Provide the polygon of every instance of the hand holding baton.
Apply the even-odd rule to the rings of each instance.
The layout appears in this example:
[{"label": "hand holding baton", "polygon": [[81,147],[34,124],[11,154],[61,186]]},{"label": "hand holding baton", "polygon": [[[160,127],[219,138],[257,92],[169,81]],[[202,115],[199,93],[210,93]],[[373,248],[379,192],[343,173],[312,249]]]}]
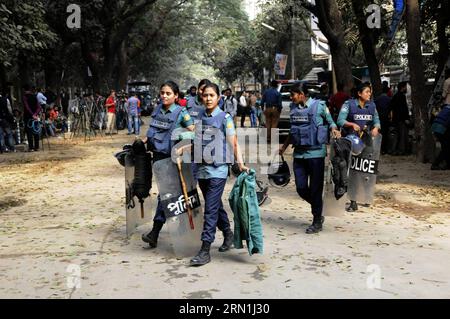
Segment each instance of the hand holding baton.
[{"label": "hand holding baton", "polygon": [[189,197],[188,195],[186,183],[184,177],[182,173],[182,166],[181,159],[179,156],[177,159],[177,165],[179,173],[182,189],[185,200],[190,226],[193,231],[194,229],[194,225],[192,211],[190,206]]}]

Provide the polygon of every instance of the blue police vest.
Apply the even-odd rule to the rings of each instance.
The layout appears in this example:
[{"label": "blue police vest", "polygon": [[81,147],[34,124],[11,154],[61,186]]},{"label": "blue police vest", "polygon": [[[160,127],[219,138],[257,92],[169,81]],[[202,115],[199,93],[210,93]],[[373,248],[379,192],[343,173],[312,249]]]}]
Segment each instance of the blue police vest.
[{"label": "blue police vest", "polygon": [[[216,167],[226,164],[232,163],[233,159],[233,151],[228,145],[225,132],[223,130],[225,119],[230,115],[222,111],[214,116],[208,117],[205,112],[202,113],[201,124],[201,131],[200,128],[196,131],[196,139],[202,141],[203,165],[212,165]],[[201,132],[201,136],[197,135]]]},{"label": "blue police vest", "polygon": [[449,128],[450,124],[450,104],[446,104],[448,105],[445,105],[435,118],[434,123],[443,125],[444,127]]},{"label": "blue police vest", "polygon": [[366,125],[369,130],[371,130],[373,126],[373,122],[376,109],[376,104],[372,101],[364,108],[360,108],[356,99],[349,99],[349,112],[346,120],[358,124],[363,130]]},{"label": "blue police vest", "polygon": [[306,149],[314,150],[315,149],[321,149],[323,144],[328,142],[328,125],[318,125],[317,118],[318,106],[321,100],[314,100],[312,104],[309,108],[300,108],[294,104],[291,104],[290,119],[291,126],[290,131],[292,141],[294,146],[300,146]]},{"label": "blue police vest", "polygon": [[151,116],[151,120],[149,129],[147,135],[151,151],[165,154],[170,156],[173,145],[175,141],[172,142],[171,135],[176,126],[177,120],[182,110],[182,109],[179,105],[175,111],[170,113],[166,114],[161,113],[162,105],[159,105],[156,109]]},{"label": "blue police vest", "polygon": [[200,121],[200,118],[203,113],[205,109],[202,105],[197,104],[196,98],[192,98],[190,99],[189,99],[187,104],[186,109],[193,120],[195,125],[197,123]]}]

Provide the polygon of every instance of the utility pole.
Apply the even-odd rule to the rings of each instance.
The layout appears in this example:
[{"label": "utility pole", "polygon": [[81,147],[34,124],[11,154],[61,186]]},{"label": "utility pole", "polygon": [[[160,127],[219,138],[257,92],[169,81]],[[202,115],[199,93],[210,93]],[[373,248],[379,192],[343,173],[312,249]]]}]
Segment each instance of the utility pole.
[{"label": "utility pole", "polygon": [[291,14],[291,36],[290,34],[291,40],[291,79],[295,80],[296,79],[295,64],[295,41],[294,22],[294,9],[292,5],[290,5],[289,10]]}]

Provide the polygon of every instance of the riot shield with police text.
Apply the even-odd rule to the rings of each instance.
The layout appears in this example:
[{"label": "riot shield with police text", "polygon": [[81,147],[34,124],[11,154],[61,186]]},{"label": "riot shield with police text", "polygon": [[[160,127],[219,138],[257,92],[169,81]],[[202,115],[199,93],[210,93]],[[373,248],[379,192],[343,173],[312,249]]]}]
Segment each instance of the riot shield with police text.
[{"label": "riot shield with police text", "polygon": [[151,202],[155,200],[155,199],[151,197],[146,198],[143,203],[143,208],[141,205],[137,197],[134,192],[133,183],[135,179],[135,167],[134,156],[131,154],[127,154],[125,157],[125,189],[126,197],[125,195],[126,215],[126,231],[127,237],[131,236],[138,226],[151,222],[153,217],[153,211],[152,206],[157,206]]},{"label": "riot shield with police text", "polygon": [[[343,196],[336,200],[336,187],[335,182],[333,178],[333,174],[345,174],[348,178],[348,168],[343,168],[337,167],[340,165],[332,165],[333,161],[337,155],[335,150],[336,148],[336,139],[332,138],[330,143],[329,154],[326,160],[324,179],[323,202],[323,210],[322,212],[324,216],[334,216],[339,217],[345,215],[345,209],[347,200],[347,196]],[[349,164],[351,154],[348,151],[348,155],[345,159]],[[333,170],[337,170],[340,169],[340,171],[336,172]]]},{"label": "riot shield with police text", "polygon": [[359,156],[352,156],[349,174],[348,199],[363,204],[373,204],[375,188],[381,149],[382,136],[379,135],[375,137],[371,137],[371,145],[367,145]]},{"label": "riot shield with police text", "polygon": [[[153,173],[157,184],[161,202],[166,218],[165,228],[169,231],[170,242],[174,252],[177,257],[186,257],[195,255],[199,248],[201,243],[201,235],[203,227],[203,217],[200,198],[196,188],[196,184],[193,177],[190,163],[181,163],[181,170],[182,172],[180,176],[177,165],[173,162],[171,158],[157,161],[153,164]],[[189,198],[185,200],[181,178],[183,178],[186,189]],[[187,205],[191,208],[193,224],[190,223]]]}]

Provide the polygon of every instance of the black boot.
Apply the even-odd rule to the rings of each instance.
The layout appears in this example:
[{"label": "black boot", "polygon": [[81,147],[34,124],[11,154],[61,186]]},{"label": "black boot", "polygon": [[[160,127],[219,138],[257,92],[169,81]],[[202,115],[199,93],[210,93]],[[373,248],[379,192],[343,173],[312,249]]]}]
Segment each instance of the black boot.
[{"label": "black boot", "polygon": [[202,246],[199,252],[196,256],[191,259],[190,264],[192,266],[201,266],[206,264],[210,262],[210,249],[211,243],[204,241],[203,240],[202,245]]},{"label": "black boot", "polygon": [[319,218],[321,219],[314,217],[313,222],[306,230],[306,233],[309,234],[313,234],[322,231],[322,229],[324,221],[324,217],[322,216]]},{"label": "black boot", "polygon": [[358,206],[356,201],[351,201],[350,205],[349,206],[346,210],[348,212],[354,212],[358,210]]},{"label": "black boot", "polygon": [[162,222],[154,221],[153,227],[151,231],[149,233],[145,234],[142,235],[142,240],[150,245],[150,247],[155,248],[157,247],[157,243],[159,234],[164,224]]},{"label": "black boot", "polygon": [[224,235],[224,241],[222,245],[218,250],[220,251],[218,252],[223,252],[227,251],[232,247],[233,243],[233,232],[230,230],[232,229],[229,229],[223,233]]}]

